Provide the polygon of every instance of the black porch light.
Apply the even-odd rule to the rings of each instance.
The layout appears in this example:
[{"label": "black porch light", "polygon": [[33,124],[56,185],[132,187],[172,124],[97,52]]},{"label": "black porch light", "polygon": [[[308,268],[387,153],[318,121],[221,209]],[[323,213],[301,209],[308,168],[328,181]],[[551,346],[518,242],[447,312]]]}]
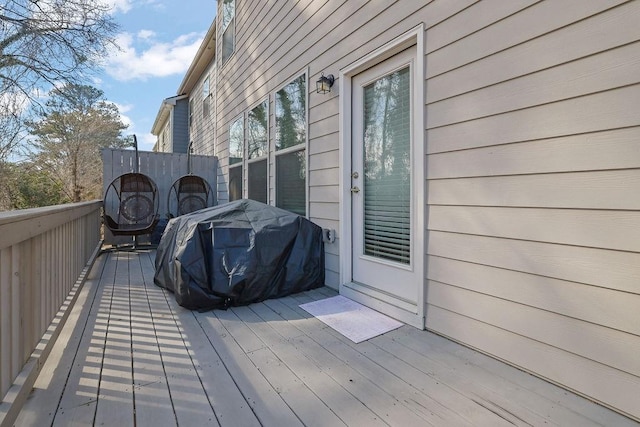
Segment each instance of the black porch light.
[{"label": "black porch light", "polygon": [[325,77],[323,72],[321,76],[317,81],[316,83],[317,89],[317,93],[321,94],[325,94],[329,92],[330,92],[332,86],[335,80],[334,76],[331,74]]}]

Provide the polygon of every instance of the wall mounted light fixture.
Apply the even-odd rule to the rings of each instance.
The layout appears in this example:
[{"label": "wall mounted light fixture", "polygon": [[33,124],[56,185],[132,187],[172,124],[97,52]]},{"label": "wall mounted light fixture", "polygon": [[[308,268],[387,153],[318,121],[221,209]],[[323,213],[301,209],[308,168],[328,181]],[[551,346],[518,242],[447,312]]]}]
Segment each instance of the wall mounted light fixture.
[{"label": "wall mounted light fixture", "polygon": [[316,83],[317,89],[317,93],[321,94],[325,94],[329,92],[330,92],[332,86],[335,80],[334,76],[331,74],[325,77],[323,72],[321,76],[317,81]]}]

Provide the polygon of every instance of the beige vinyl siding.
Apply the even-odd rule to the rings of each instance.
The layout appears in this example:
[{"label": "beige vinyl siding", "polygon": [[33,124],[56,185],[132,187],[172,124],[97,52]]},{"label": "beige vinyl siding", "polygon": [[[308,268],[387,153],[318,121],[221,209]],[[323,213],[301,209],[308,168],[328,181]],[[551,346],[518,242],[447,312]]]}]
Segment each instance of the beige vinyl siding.
[{"label": "beige vinyl siding", "polygon": [[[634,1],[621,6],[606,10],[599,14],[574,23],[567,19],[563,22],[564,26],[540,36],[491,54],[479,60],[465,64],[454,64],[460,68],[452,68],[444,74],[427,72],[435,77],[428,78],[426,96],[429,103],[535,72],[540,71],[611,49],[615,49],[638,39],[637,23],[638,15],[632,10]],[[580,5],[589,6],[595,5],[605,7],[609,2],[578,2],[577,9],[581,11]],[[507,41],[511,40],[512,34],[505,32],[502,37]],[[454,43],[441,51],[457,48]],[[560,8],[566,3],[561,2]],[[540,6],[537,4],[530,9]]]},{"label": "beige vinyl siding", "polygon": [[[216,111],[215,94],[215,81],[216,65],[214,60],[207,68],[191,92],[189,99],[193,101],[194,111],[192,112],[193,120],[189,130],[189,137],[193,145],[194,154],[209,155],[216,155],[214,142],[215,136]],[[209,111],[208,116],[203,117],[203,84],[208,77],[209,79],[210,90]]]},{"label": "beige vinyl siding", "polygon": [[[640,1],[585,2],[575,0],[564,2],[538,2],[464,37],[454,36],[462,14],[435,27],[433,40],[427,31],[427,89],[426,93],[428,233],[426,327],[590,397],[638,419],[640,415],[637,393],[640,388],[640,367],[637,356],[640,345],[640,167],[640,116],[637,109],[640,96]],[[470,20],[476,9],[495,15],[482,1],[464,11]]]},{"label": "beige vinyl siding", "polygon": [[[219,109],[216,153],[220,159],[219,196],[221,201],[227,199],[228,141],[228,129],[232,120],[260,100],[308,69],[308,116],[309,218],[324,228],[339,230],[339,114],[339,97],[337,80],[329,94],[315,94],[315,83],[321,73],[338,75],[339,70],[424,21],[430,27],[474,3],[470,0],[459,0],[443,2],[371,1],[299,1],[270,2],[238,1],[236,12],[236,51],[226,64],[219,68],[218,88]],[[335,288],[339,286],[339,234],[335,243],[326,245],[326,284]],[[274,187],[272,162],[270,192]],[[278,37],[266,37],[265,34],[278,34]]]},{"label": "beige vinyl siding", "polygon": [[162,130],[159,135],[158,140],[158,152],[166,152],[170,151],[173,146],[172,130],[171,115],[165,123]]},{"label": "beige vinyl siding", "polygon": [[[425,23],[426,87],[425,91],[427,204],[426,327],[588,396],[640,420],[636,394],[640,386],[640,368],[636,356],[640,341],[640,226],[640,116],[637,109],[640,96],[640,1],[565,1],[455,0],[418,2],[410,0],[387,1],[289,0],[270,2],[244,0],[237,2],[235,54],[218,71],[217,138],[215,151],[220,160],[219,198],[226,200],[229,124],[255,104],[273,93],[303,72],[308,72],[308,118],[309,218],[325,228],[340,229],[339,81],[326,96],[314,93],[319,73],[334,74],[421,23]],[[339,286],[340,260],[339,241],[325,246],[327,285]],[[273,161],[272,157],[270,191],[273,196]]]}]

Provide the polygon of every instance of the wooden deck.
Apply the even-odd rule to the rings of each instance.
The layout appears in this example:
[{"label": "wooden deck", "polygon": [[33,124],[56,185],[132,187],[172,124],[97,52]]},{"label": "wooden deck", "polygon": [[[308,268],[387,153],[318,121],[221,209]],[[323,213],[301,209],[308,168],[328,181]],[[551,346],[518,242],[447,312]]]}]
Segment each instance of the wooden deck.
[{"label": "wooden deck", "polygon": [[111,252],[99,256],[59,339],[15,425],[20,426],[104,425],[109,426],[286,426],[305,425],[330,426],[347,425],[452,426],[549,425],[574,426],[604,425],[609,426],[637,425],[630,420],[578,396],[444,338],[408,326],[356,345],[297,307],[302,303],[336,294],[328,288],[224,311],[194,312],[178,307],[172,295],[153,285],[153,252]]}]

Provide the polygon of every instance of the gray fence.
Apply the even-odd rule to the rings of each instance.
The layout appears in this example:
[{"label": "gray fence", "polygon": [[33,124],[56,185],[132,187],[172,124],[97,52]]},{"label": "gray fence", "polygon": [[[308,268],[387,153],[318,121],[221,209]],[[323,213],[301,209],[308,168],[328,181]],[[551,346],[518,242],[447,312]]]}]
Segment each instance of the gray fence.
[{"label": "gray fence", "polygon": [[[167,200],[171,187],[176,180],[188,173],[188,155],[179,153],[162,153],[138,151],[138,172],[147,175],[157,184],[159,195],[159,211],[161,218],[166,218],[168,214]],[[106,191],[107,187],[114,179],[123,174],[136,171],[135,164],[135,151],[122,149],[103,149],[101,153],[103,162],[103,191]],[[205,179],[213,189],[214,198],[217,197],[217,157],[208,156],[191,155],[191,173]],[[114,237],[109,231],[105,229],[105,244],[119,244],[131,241],[129,237]]]}]

